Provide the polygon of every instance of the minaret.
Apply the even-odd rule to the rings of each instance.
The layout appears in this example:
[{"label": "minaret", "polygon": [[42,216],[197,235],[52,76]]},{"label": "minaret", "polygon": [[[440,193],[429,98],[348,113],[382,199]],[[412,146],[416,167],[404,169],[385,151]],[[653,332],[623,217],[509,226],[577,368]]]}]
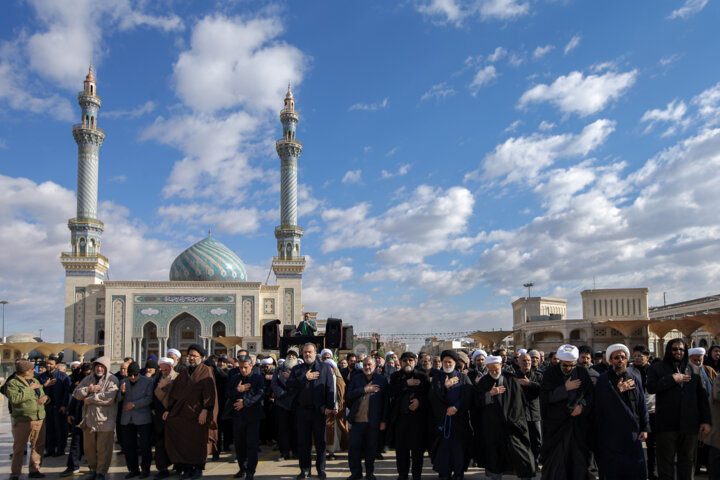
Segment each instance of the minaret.
[{"label": "minaret", "polygon": [[86,292],[86,287],[91,284],[100,284],[109,267],[108,259],[100,254],[101,240],[104,226],[97,216],[99,149],[105,137],[104,131],[98,127],[97,118],[102,99],[97,95],[95,80],[91,66],[84,82],[83,91],[78,93],[78,102],[81,108],[81,123],[73,125],[73,135],[78,147],[77,206],[76,217],[69,220],[68,224],[71,234],[71,252],[61,253],[61,262],[66,272],[66,302],[65,341],[80,342],[84,341],[84,325],[79,325],[78,305],[83,305]]},{"label": "minaret", "polygon": [[299,116],[295,109],[294,100],[290,85],[284,101],[284,107],[279,114],[283,127],[283,138],[276,142],[276,150],[281,161],[281,212],[280,225],[274,229],[277,242],[277,255],[273,260],[272,267],[281,291],[283,307],[282,320],[285,324],[298,324],[302,313],[301,292],[302,273],[305,267],[305,258],[300,255],[300,241],[303,234],[302,228],[297,225],[297,162],[302,150],[302,143],[296,140],[296,128]]}]

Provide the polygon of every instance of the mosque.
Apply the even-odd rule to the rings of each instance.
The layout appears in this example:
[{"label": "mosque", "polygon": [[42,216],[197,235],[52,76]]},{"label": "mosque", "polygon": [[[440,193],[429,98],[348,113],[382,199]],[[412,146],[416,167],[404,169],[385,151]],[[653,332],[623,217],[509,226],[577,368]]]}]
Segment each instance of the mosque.
[{"label": "mosque", "polygon": [[297,163],[303,144],[296,140],[296,128],[299,118],[290,86],[280,113],[283,135],[276,143],[276,150],[281,162],[281,224],[275,228],[277,251],[271,262],[277,285],[248,282],[245,266],[237,255],[210,235],[186,249],[174,261],[170,269],[169,281],[107,281],[109,259],[101,254],[103,223],[97,216],[99,151],[106,134],[97,124],[101,101],[91,66],[77,99],[81,109],[81,123],[73,125],[73,135],[78,147],[77,213],[68,223],[71,234],[71,251],[62,253],[60,259],[66,273],[64,339],[66,343],[93,343],[105,346],[97,354],[108,355],[114,365],[126,357],[144,359],[150,354],[165,355],[169,348],[184,349],[194,343],[202,343],[211,353],[226,354],[227,348],[210,337],[240,336],[244,347],[251,351],[261,351],[262,324],[278,319],[284,324],[299,324],[303,309],[301,293],[305,259],[299,252],[303,230],[297,223]]}]

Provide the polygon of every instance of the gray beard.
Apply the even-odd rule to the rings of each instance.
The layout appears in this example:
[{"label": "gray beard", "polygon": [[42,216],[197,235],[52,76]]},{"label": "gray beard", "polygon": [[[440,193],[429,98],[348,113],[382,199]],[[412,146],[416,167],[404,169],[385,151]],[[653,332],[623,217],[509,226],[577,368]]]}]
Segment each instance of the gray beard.
[{"label": "gray beard", "polygon": [[315,360],[315,358],[304,358],[304,360],[305,364],[309,365],[313,363]]},{"label": "gray beard", "polygon": [[500,378],[501,374],[502,373],[499,373],[495,375],[491,373],[489,374],[494,380],[498,380]]},{"label": "gray beard", "polygon": [[292,369],[294,367],[298,364],[298,360],[297,358],[294,358],[287,360],[284,362],[284,366],[288,369]]}]

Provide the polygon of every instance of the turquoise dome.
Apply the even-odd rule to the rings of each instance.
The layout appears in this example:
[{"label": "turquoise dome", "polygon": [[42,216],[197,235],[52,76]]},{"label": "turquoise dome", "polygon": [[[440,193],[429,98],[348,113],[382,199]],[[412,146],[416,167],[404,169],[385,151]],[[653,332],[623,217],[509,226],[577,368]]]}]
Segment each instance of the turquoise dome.
[{"label": "turquoise dome", "polygon": [[180,254],[174,261],[170,270],[169,281],[247,281],[247,276],[245,266],[241,259],[226,246],[211,237],[207,237],[191,246]]}]

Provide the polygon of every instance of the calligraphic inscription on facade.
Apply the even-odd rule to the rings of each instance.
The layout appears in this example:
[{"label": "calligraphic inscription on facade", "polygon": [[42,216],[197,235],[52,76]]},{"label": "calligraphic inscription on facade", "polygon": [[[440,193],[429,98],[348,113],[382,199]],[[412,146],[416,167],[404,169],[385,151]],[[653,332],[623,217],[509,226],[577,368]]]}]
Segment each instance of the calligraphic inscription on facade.
[{"label": "calligraphic inscription on facade", "polygon": [[112,316],[113,320],[112,327],[112,358],[116,359],[122,357],[123,332],[123,328],[125,308],[125,297],[123,296],[113,297],[112,306]]},{"label": "calligraphic inscription on facade", "polygon": [[74,318],[73,341],[76,343],[84,343],[84,327],[85,305],[85,288],[80,287],[76,287],[75,293],[74,314]]},{"label": "calligraphic inscription on facade", "polygon": [[96,314],[99,315],[104,315],[105,311],[105,299],[103,298],[97,298],[96,301]]}]

